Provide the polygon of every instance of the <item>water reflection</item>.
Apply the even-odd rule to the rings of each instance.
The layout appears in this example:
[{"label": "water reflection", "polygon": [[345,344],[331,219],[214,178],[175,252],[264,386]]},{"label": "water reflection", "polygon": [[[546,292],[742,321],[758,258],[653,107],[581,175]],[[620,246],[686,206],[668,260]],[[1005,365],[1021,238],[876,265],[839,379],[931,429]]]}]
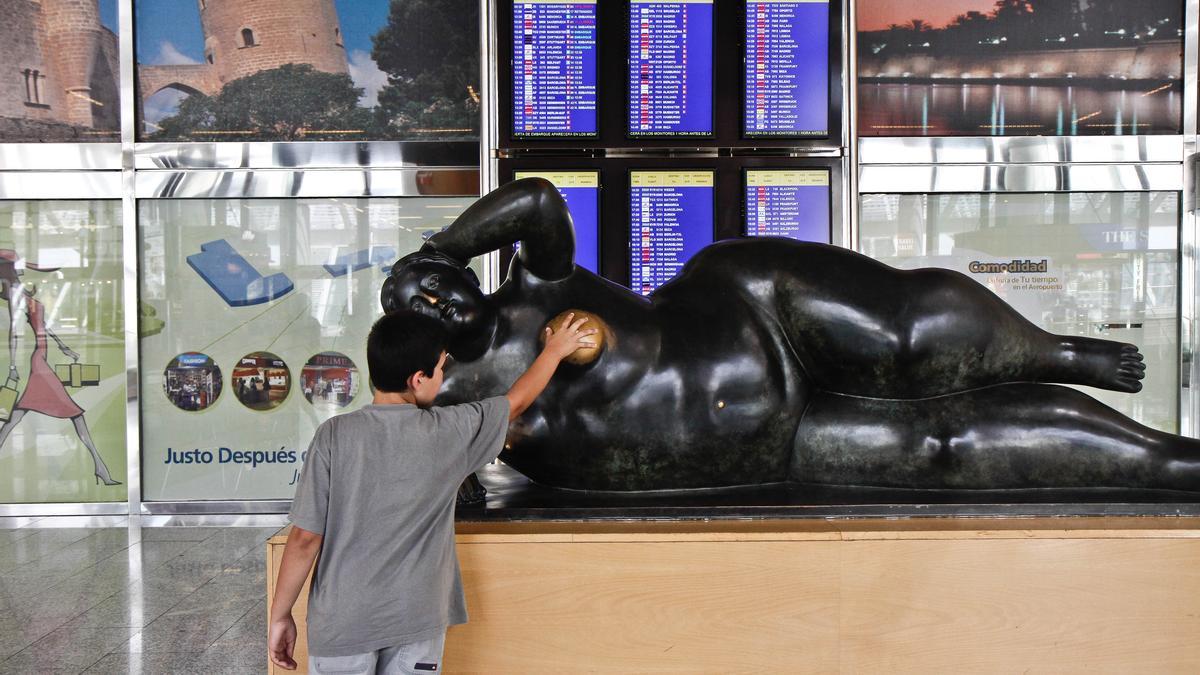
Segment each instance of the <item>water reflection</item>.
[{"label": "water reflection", "polygon": [[859,133],[864,136],[1045,135],[1116,135],[1181,134],[1181,86],[1176,82],[1134,90],[1091,87],[1000,84],[948,84],[860,83],[858,88],[859,106]]}]

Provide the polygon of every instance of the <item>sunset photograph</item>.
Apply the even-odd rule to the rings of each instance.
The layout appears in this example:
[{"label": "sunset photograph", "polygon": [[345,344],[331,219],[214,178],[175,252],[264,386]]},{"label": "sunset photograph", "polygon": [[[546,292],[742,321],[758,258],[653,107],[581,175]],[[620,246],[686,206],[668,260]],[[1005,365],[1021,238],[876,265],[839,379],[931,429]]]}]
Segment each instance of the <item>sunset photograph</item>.
[{"label": "sunset photograph", "polygon": [[1181,118],[1183,17],[1180,4],[1169,0],[1103,4],[1087,0],[864,0],[858,4],[859,133],[866,136],[1027,135],[1135,135],[1180,133]]}]

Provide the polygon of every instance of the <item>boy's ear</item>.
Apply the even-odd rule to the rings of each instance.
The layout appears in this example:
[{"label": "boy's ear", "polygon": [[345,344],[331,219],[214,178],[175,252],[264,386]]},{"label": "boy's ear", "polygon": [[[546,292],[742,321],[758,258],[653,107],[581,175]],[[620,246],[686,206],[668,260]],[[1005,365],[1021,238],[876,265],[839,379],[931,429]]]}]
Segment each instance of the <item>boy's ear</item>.
[{"label": "boy's ear", "polygon": [[410,391],[416,391],[418,387],[427,377],[422,371],[418,370],[410,375],[406,381],[407,386]]}]

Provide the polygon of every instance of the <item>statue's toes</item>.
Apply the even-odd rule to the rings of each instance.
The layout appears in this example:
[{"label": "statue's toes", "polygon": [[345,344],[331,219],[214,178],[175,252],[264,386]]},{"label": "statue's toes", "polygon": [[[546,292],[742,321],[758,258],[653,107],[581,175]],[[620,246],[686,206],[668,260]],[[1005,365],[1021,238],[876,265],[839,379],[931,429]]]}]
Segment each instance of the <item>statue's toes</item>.
[{"label": "statue's toes", "polygon": [[1144,356],[1136,345],[1126,343],[1121,345],[1121,358],[1122,362],[1144,362]]},{"label": "statue's toes", "polygon": [[1146,366],[1143,356],[1135,345],[1129,344],[1122,344],[1120,352],[1120,356],[1117,369],[1117,380],[1118,390],[1136,393],[1142,389],[1141,380],[1145,379]]},{"label": "statue's toes", "polygon": [[1143,387],[1142,382],[1138,381],[1145,375],[1140,375],[1136,378],[1131,378],[1123,376],[1117,379],[1118,385],[1117,390],[1129,393],[1136,393],[1141,391]]}]

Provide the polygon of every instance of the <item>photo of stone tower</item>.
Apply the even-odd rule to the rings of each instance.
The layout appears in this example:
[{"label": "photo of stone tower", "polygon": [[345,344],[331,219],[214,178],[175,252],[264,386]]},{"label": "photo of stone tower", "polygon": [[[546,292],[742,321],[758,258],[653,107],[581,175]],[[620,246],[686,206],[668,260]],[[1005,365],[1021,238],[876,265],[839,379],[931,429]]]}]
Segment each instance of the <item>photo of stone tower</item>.
[{"label": "photo of stone tower", "polygon": [[0,101],[0,141],[119,141],[119,46],[116,34],[101,24],[98,0],[5,0],[1,5],[5,16],[0,21]]},{"label": "photo of stone tower", "polygon": [[188,93],[217,94],[227,82],[287,64],[307,64],[320,71],[338,74],[348,74],[348,64],[338,19],[333,0],[197,0],[204,39],[204,63],[193,65],[138,65],[139,96],[143,103],[157,92],[170,87]]}]

